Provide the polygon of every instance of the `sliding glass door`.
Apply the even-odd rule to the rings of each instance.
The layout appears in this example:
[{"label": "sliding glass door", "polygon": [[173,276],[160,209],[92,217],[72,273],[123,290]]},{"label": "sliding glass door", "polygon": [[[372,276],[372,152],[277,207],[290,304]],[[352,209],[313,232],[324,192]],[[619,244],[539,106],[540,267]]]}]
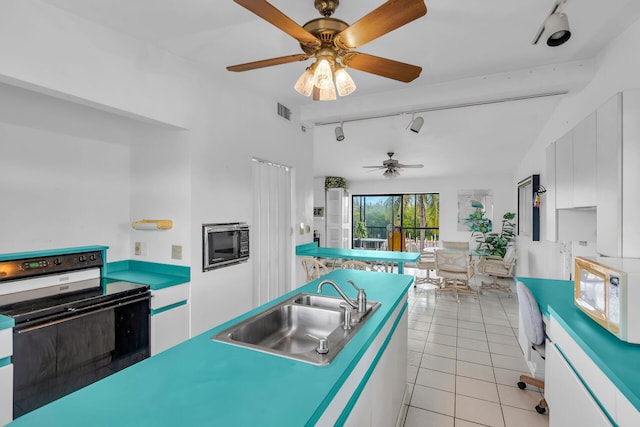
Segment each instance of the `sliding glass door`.
[{"label": "sliding glass door", "polygon": [[439,233],[439,193],[417,193],[413,194],[365,195],[352,196],[353,248],[408,251],[407,250],[420,250],[437,242]]}]

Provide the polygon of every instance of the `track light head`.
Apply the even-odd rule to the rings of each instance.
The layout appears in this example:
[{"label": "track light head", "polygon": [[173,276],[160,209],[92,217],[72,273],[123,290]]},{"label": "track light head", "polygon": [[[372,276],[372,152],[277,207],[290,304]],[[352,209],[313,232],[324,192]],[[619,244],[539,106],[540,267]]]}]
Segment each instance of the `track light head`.
[{"label": "track light head", "polygon": [[559,46],[567,42],[571,38],[571,33],[567,16],[561,9],[561,5],[566,3],[568,0],[556,0],[549,14],[540,27],[533,40],[532,44],[536,45],[540,39],[544,37],[546,40],[546,44],[551,47]]},{"label": "track light head", "polygon": [[410,130],[415,133],[419,133],[424,123],[424,121],[423,117],[419,116],[414,119],[413,119],[411,123]]},{"label": "track light head", "polygon": [[547,38],[546,45],[553,47],[562,45],[570,39],[571,35],[567,16],[564,12],[557,11],[548,17],[545,21],[544,25]]},{"label": "track light head", "polygon": [[339,141],[343,141],[345,137],[343,131],[342,126],[338,126],[335,128],[335,132],[336,140]]}]

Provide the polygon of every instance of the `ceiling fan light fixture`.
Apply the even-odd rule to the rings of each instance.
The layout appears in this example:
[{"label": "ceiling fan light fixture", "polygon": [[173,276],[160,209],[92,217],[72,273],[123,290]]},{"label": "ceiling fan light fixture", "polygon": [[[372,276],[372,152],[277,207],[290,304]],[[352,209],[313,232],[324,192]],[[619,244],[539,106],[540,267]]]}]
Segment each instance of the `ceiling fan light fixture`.
[{"label": "ceiling fan light fixture", "polygon": [[334,86],[333,81],[333,76],[330,63],[327,59],[322,58],[318,60],[316,69],[314,73],[313,80],[313,84],[321,90],[329,89]]},{"label": "ceiling fan light fixture", "polygon": [[297,92],[304,96],[310,96],[313,90],[313,84],[314,74],[309,66],[302,74],[297,81],[294,87]]},{"label": "ceiling fan light fixture", "polygon": [[332,83],[328,88],[324,89],[318,89],[318,96],[316,100],[325,101],[329,101],[336,100],[336,92],[335,87]]},{"label": "ceiling fan light fixture", "polygon": [[337,89],[338,95],[345,97],[355,91],[356,86],[352,78],[350,77],[345,68],[340,66],[335,73],[335,82]]},{"label": "ceiling fan light fixture", "polygon": [[399,176],[399,172],[395,169],[387,168],[383,174],[384,177],[387,178],[391,179],[396,177]]}]

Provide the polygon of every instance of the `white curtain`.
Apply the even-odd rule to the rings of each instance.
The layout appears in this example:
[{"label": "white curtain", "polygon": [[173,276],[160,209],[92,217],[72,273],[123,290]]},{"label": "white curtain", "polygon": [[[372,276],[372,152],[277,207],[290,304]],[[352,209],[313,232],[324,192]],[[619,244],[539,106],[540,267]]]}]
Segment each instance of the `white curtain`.
[{"label": "white curtain", "polygon": [[252,163],[253,183],[253,218],[251,252],[253,260],[253,303],[254,307],[269,301],[285,293],[290,289],[291,277],[291,218],[292,196],[291,171],[289,167],[280,165],[254,158]]}]

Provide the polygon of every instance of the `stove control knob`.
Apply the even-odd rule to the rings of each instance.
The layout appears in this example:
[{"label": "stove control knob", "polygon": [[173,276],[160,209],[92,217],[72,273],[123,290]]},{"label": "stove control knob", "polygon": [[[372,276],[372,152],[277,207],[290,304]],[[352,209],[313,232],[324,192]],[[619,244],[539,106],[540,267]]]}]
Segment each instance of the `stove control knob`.
[{"label": "stove control knob", "polygon": [[80,263],[81,262],[85,262],[87,261],[87,257],[85,255],[81,255],[79,258]]},{"label": "stove control knob", "polygon": [[62,262],[61,258],[57,257],[59,258],[55,258],[53,262],[56,265],[61,265],[62,263]]},{"label": "stove control knob", "polygon": [[95,254],[91,254],[89,258],[91,260],[89,261],[94,261],[96,260],[96,256]]}]

